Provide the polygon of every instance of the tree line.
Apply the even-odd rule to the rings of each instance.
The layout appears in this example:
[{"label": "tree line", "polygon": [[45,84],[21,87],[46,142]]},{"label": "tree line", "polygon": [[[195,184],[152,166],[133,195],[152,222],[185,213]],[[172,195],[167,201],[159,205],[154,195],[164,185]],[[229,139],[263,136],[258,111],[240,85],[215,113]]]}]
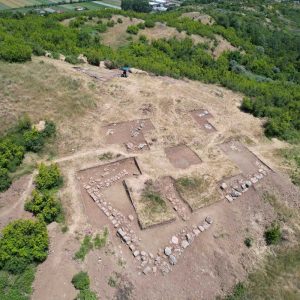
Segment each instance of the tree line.
[{"label": "tree line", "polygon": [[[259,42],[262,38],[255,40],[255,36],[259,29],[253,25],[253,17],[230,15],[220,19],[221,13],[211,13],[217,21],[215,25],[210,26],[189,18],[185,18],[181,16],[185,9],[181,9],[163,13],[156,13],[150,14],[107,9],[80,13],[72,13],[58,14],[45,17],[29,15],[16,18],[12,16],[0,18],[0,39],[3,46],[0,49],[0,59],[11,62],[22,62],[30,59],[32,54],[37,55],[43,55],[46,50],[52,53],[61,53],[70,58],[70,62],[77,62],[71,58],[76,57],[81,53],[86,55],[89,63],[96,65],[102,60],[110,60],[115,67],[127,64],[161,75],[167,75],[176,78],[184,77],[209,83],[217,83],[236,91],[242,92],[247,96],[243,102],[242,109],[253,114],[258,117],[266,117],[265,131],[268,136],[293,141],[300,141],[300,110],[299,63],[295,54],[298,50],[298,42],[292,40],[295,35],[291,32],[283,39],[282,34],[278,33],[280,42],[276,44],[276,51],[272,51],[272,45],[277,36],[274,32],[265,28],[261,30],[264,39],[264,43]],[[115,13],[130,17],[134,17],[144,20],[139,25],[128,28],[128,32],[135,34],[142,28],[155,26],[155,22],[163,22],[179,31],[185,31],[187,35],[196,34],[207,37],[216,41],[215,35],[219,34],[225,38],[233,45],[237,47],[237,51],[222,54],[218,59],[214,59],[206,50],[207,45],[196,45],[188,38],[184,40],[171,39],[167,40],[162,39],[151,42],[144,37],[135,42],[131,42],[115,50],[101,43],[101,33],[114,24],[108,22]],[[75,17],[68,26],[61,25],[60,21]],[[93,25],[87,24],[97,16],[98,22]],[[251,33],[251,27],[257,28]],[[109,20],[104,23],[100,20]]]}]

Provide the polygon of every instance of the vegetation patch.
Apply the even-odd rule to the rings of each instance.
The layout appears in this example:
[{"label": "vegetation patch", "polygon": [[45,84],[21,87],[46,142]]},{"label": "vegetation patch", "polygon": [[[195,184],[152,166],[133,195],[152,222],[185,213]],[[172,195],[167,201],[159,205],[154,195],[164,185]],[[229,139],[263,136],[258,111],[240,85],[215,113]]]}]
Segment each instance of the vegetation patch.
[{"label": "vegetation patch", "polygon": [[114,154],[111,152],[106,152],[104,153],[100,155],[99,155],[98,159],[99,157],[99,160],[110,160],[114,158]]},{"label": "vegetation patch", "polygon": [[29,299],[32,292],[32,285],[34,278],[35,270],[35,266],[46,259],[48,252],[49,239],[46,226],[44,222],[37,220],[17,220],[10,223],[2,230],[0,240],[0,291],[1,299],[5,300],[18,299]]},{"label": "vegetation patch", "polygon": [[36,216],[48,224],[54,221],[59,222],[64,221],[64,215],[61,203],[57,198],[57,188],[61,186],[63,181],[60,171],[57,164],[52,164],[48,166],[42,163],[39,167],[39,172],[35,179],[36,189],[32,193],[31,198],[26,201],[24,208],[28,211],[32,212],[34,216]]},{"label": "vegetation patch", "polygon": [[198,209],[214,203],[219,200],[218,194],[214,187],[209,178],[201,177],[182,177],[175,180],[175,185],[182,198],[185,200],[192,210]]},{"label": "vegetation patch", "polygon": [[75,289],[79,290],[79,293],[76,298],[78,300],[97,300],[98,298],[96,294],[96,293],[91,290],[90,289],[90,280],[88,275],[87,272],[85,272],[81,271],[73,276],[72,281],[71,281],[75,288]]},{"label": "vegetation patch", "polygon": [[140,196],[140,200],[138,202],[138,211],[137,211],[140,224],[143,228],[170,221],[175,217],[172,211],[165,201],[160,193],[159,189],[155,187],[151,181],[146,181],[145,187]]},{"label": "vegetation patch", "polygon": [[283,249],[274,255],[269,255],[266,260],[263,268],[253,272],[249,275],[247,280],[243,283],[238,283],[233,290],[232,294],[228,296],[224,299],[229,300],[260,299],[297,299],[299,294],[299,288],[298,284],[300,280],[300,248],[298,244],[295,248],[289,249]]},{"label": "vegetation patch", "polygon": [[103,232],[96,234],[94,238],[93,237],[89,235],[85,235],[85,236],[81,244],[80,248],[75,254],[74,259],[78,259],[83,261],[88,253],[95,248],[100,249],[106,246],[109,232],[107,228],[104,228]]},{"label": "vegetation patch", "polygon": [[285,160],[287,164],[291,169],[289,173],[292,181],[294,184],[300,186],[300,147],[299,145],[295,145],[290,148],[281,150],[280,149],[280,154]]},{"label": "vegetation patch", "polygon": [[272,225],[265,230],[264,234],[265,240],[267,245],[272,245],[277,244],[281,241],[282,237],[282,234],[281,229],[279,224],[273,223]]},{"label": "vegetation patch", "polygon": [[9,130],[4,136],[0,137],[0,192],[4,191],[9,188],[9,187],[12,182],[10,173],[16,172],[17,168],[22,162],[26,152],[29,151],[36,152],[40,151],[43,147],[46,139],[54,135],[56,131],[55,124],[50,121],[45,121],[45,126],[42,130],[38,131],[33,125],[30,119],[26,115],[25,117],[20,118],[17,125]]},{"label": "vegetation patch", "polygon": [[60,187],[63,183],[63,178],[57,164],[46,165],[42,163],[39,167],[39,172],[35,179],[35,184],[38,190],[42,191],[45,190],[49,190],[54,189]]}]

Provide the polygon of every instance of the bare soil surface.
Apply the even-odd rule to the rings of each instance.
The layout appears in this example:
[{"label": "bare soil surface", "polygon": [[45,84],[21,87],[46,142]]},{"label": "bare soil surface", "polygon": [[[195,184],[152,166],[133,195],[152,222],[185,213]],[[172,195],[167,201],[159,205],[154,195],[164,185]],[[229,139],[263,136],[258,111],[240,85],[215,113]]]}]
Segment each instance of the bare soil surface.
[{"label": "bare soil surface", "polygon": [[210,114],[207,110],[203,109],[199,109],[191,111],[191,114],[192,116],[199,125],[201,129],[202,129],[208,132],[212,132],[216,131],[216,129],[208,120],[209,118],[213,118],[212,114]]},{"label": "bare soil surface", "polygon": [[103,127],[105,131],[106,137],[107,135],[106,142],[109,144],[124,144],[128,151],[136,151],[149,149],[149,146],[143,134],[149,131],[155,129],[150,119],[140,119],[142,120],[137,120],[110,124]]},{"label": "bare soil surface", "polygon": [[192,165],[199,164],[201,163],[201,159],[197,156],[197,154],[190,149],[190,148],[185,145],[180,145],[172,147],[166,148],[165,147],[165,151],[168,158],[173,165],[174,167],[178,168],[185,169],[191,166]]}]

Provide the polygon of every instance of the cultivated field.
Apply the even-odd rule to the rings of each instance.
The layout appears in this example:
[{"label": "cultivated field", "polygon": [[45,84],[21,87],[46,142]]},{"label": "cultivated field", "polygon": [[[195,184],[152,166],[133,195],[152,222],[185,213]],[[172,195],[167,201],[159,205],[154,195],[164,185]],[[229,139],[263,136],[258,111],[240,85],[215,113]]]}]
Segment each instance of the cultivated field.
[{"label": "cultivated field", "polygon": [[[62,12],[74,11],[76,7],[79,6],[90,10],[95,9],[100,9],[106,7],[110,7],[111,4],[116,7],[120,7],[120,0],[108,0],[92,2],[84,2],[70,1],[66,1],[65,0],[66,4],[54,5],[52,4],[64,2],[60,0],[0,0],[0,10],[11,9],[17,9],[21,11],[27,11],[31,9],[30,6],[43,5],[49,5],[52,9],[61,11]],[[73,2],[69,4],[68,2]]]},{"label": "cultivated field", "polygon": [[[90,274],[92,288],[100,297],[124,299],[213,299],[218,295],[223,295],[259,263],[267,252],[263,236],[264,229],[276,218],[277,208],[262,197],[267,192],[284,201],[286,207],[298,207],[299,192],[279,170],[280,160],[273,157],[273,153],[286,146],[283,142],[267,140],[263,134],[262,121],[240,111],[239,106],[243,96],[219,86],[155,76],[134,69],[128,78],[120,78],[120,71],[86,65],[75,68],[68,63],[47,58],[34,58],[32,62],[21,65],[0,63],[0,105],[1,129],[5,130],[22,113],[27,112],[34,121],[49,118],[56,122],[58,129],[57,140],[45,152],[51,151],[52,156],[32,156],[27,158],[30,162],[48,159],[59,164],[64,174],[65,184],[60,194],[67,216],[69,231],[63,234],[55,223],[49,226],[51,246],[48,259],[39,266],[34,285],[33,299],[72,299],[77,294],[70,281],[73,275],[83,268]],[[22,209],[24,201],[31,191],[33,175],[28,175],[15,182],[9,190],[0,196],[2,228],[10,220],[26,215]],[[88,232],[100,232],[105,227],[109,228],[109,242],[104,249],[91,251],[82,264],[72,259],[79,246],[79,240]],[[250,250],[244,245],[244,239],[250,235],[255,242]],[[287,222],[286,226],[293,237],[292,225]],[[114,286],[108,284],[114,277],[116,282]]]}]

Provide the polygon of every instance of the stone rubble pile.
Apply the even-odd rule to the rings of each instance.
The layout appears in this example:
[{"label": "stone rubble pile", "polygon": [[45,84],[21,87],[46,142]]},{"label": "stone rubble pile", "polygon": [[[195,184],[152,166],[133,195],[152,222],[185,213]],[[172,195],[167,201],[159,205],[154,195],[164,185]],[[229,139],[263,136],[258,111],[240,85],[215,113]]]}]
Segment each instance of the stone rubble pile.
[{"label": "stone rubble pile", "polygon": [[209,130],[213,129],[212,125],[208,124],[210,123],[205,123],[204,126],[205,129]]},{"label": "stone rubble pile", "polygon": [[244,193],[247,192],[250,187],[258,182],[264,178],[268,174],[267,169],[266,167],[257,161],[256,164],[259,163],[259,168],[257,173],[250,175],[249,175],[247,180],[241,179],[240,179],[236,185],[231,186],[227,187],[229,186],[224,182],[220,185],[220,187],[225,193],[225,199],[230,203],[239,197]]},{"label": "stone rubble pile", "polygon": [[174,185],[172,183],[166,186],[166,197],[170,202],[171,203],[173,208],[184,221],[188,220],[189,218],[187,214],[186,208],[182,203],[182,202],[178,197],[176,194]]},{"label": "stone rubble pile", "polygon": [[131,131],[131,137],[137,137],[141,132],[141,131],[143,128],[145,124],[145,121],[143,120],[138,120],[137,123],[137,127],[132,128]]},{"label": "stone rubble pile", "polygon": [[197,115],[201,118],[206,116],[210,113],[206,110],[205,110]]},{"label": "stone rubble pile", "polygon": [[[104,189],[109,187],[114,183],[120,180],[124,177],[130,174],[128,172],[126,169],[124,169],[115,175],[110,178],[106,179],[95,179],[97,180],[90,179],[89,183],[84,185],[84,188],[88,190],[89,189],[90,189],[92,185],[97,189]],[[101,176],[104,176],[109,175],[109,172],[106,172],[106,173]]]}]

